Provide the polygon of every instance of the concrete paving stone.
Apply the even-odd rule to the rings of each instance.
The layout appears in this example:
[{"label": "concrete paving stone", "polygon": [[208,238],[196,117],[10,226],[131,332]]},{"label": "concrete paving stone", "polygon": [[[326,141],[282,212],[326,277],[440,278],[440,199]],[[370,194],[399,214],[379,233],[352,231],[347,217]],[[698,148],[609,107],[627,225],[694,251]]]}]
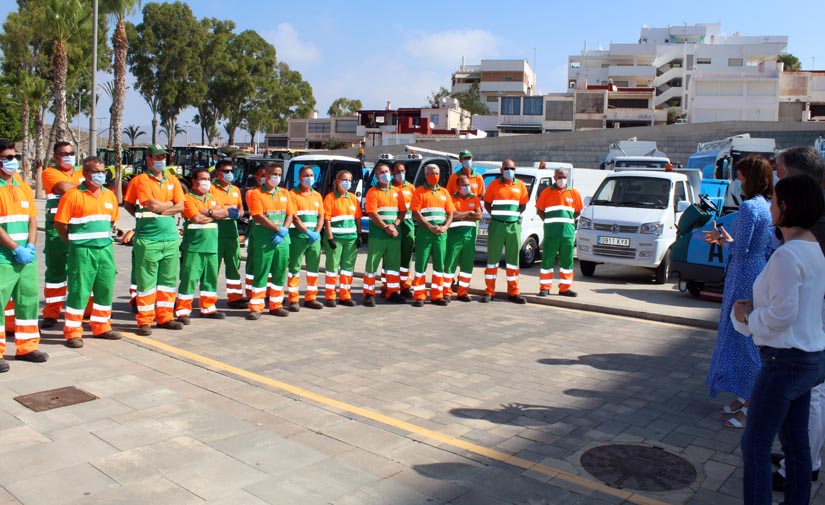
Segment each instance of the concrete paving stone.
[{"label": "concrete paving stone", "polygon": [[23,422],[17,418],[11,415],[4,412],[0,411],[0,432],[14,428],[22,426]]},{"label": "concrete paving stone", "polygon": [[451,501],[448,505],[513,505],[514,502],[505,500],[485,494],[471,489],[471,490]]},{"label": "concrete paving stone", "polygon": [[533,503],[537,504],[564,503],[555,501],[557,497],[562,496],[567,497],[568,493],[551,484],[538,481],[500,468],[490,467],[476,474],[468,485],[473,489],[487,494],[492,497],[498,497],[516,503]]},{"label": "concrete paving stone", "polygon": [[27,426],[19,426],[15,428],[11,428],[0,431],[0,440],[2,440],[2,444],[0,444],[0,455],[22,449],[34,447],[40,444],[51,442],[49,438]]},{"label": "concrete paving stone", "polygon": [[84,381],[77,384],[77,387],[99,397],[111,397],[117,394],[135,391],[141,391],[155,386],[150,382],[145,380],[134,375],[120,375],[122,376],[111,377],[100,379]]},{"label": "concrete paving stone", "polygon": [[213,408],[201,407],[191,411],[167,415],[157,418],[157,420],[176,430],[190,435],[207,443],[257,429],[255,425]]},{"label": "concrete paving stone", "polygon": [[332,457],[343,464],[366,471],[382,479],[386,478],[398,473],[403,470],[405,466],[391,459],[360,448],[354,448],[348,451],[343,452]]},{"label": "concrete paving stone", "polygon": [[381,454],[392,453],[395,448],[403,444],[406,440],[404,436],[392,433],[380,428],[369,426],[357,421],[348,420],[323,429],[323,433],[328,436],[356,447],[360,447],[374,452],[383,451]]},{"label": "concrete paving stone", "polygon": [[256,431],[213,442],[212,447],[246,464],[270,475],[279,475],[317,462],[326,459],[329,455],[294,440],[290,440],[274,434],[263,431]]},{"label": "concrete paving stone", "polygon": [[0,486],[0,505],[20,505],[20,502],[4,488],[5,487]]},{"label": "concrete paving stone", "polygon": [[414,490],[421,494],[432,497],[445,502],[451,501],[468,492],[470,488],[466,485],[470,480],[468,477],[459,481],[434,477],[427,473],[423,473],[415,468],[408,468],[392,476],[388,480]]},{"label": "concrete paving stone", "polygon": [[222,498],[248,485],[261,481],[270,477],[267,473],[258,470],[251,466],[230,457],[222,455],[221,457],[217,457],[207,465],[189,466],[167,472],[163,476],[194,494],[207,500]]},{"label": "concrete paving stone", "polygon": [[372,483],[376,482],[380,479],[372,474],[328,458],[312,465],[306,466],[299,469],[246,486],[245,490],[268,503],[275,505],[293,505],[298,504],[305,505],[327,504],[355,490]]},{"label": "concrete paving stone", "polygon": [[141,410],[161,405],[180,401],[188,397],[175,391],[167,386],[155,386],[153,385],[140,390],[124,392],[112,395],[112,398],[121,402],[136,410]]},{"label": "concrete paving stone", "polygon": [[693,441],[696,437],[691,434],[674,431],[662,438],[662,442],[670,445],[682,448],[689,446]]},{"label": "concrete paving stone", "polygon": [[694,505],[741,505],[742,499],[740,498],[704,489],[701,489],[696,491],[693,495],[687,502],[687,504]]},{"label": "concrete paving stone", "polygon": [[121,484],[126,485],[163,475],[169,472],[193,465],[207,466],[212,462],[227,457],[220,452],[189,436],[182,436],[152,444],[98,458],[91,461],[94,466]]},{"label": "concrete paving stone", "polygon": [[107,418],[132,411],[131,408],[115,400],[107,398],[101,398],[87,402],[58,408],[41,412],[26,411],[17,415],[19,420],[37,430],[43,432],[49,432]]},{"label": "concrete paving stone", "polygon": [[275,407],[266,411],[274,415],[313,430],[321,430],[329,426],[346,421],[346,418],[338,414],[322,408],[314,406],[306,402],[300,401],[291,405]]},{"label": "concrete paving stone", "polygon": [[244,490],[236,490],[227,495],[222,498],[208,501],[209,505],[268,505],[268,503]]},{"label": "concrete paving stone", "polygon": [[93,430],[92,433],[111,445],[122,451],[128,450],[158,442],[183,435],[183,433],[153,419],[142,419],[134,421]]},{"label": "concrete paving stone", "polygon": [[350,444],[324,434],[310,430],[306,430],[290,437],[290,439],[329,456],[334,456],[350,450],[354,447]]},{"label": "concrete paving stone", "polygon": [[103,418],[92,421],[64,427],[54,430],[42,432],[45,436],[55,441],[63,439],[76,437],[91,433],[99,429],[103,429],[118,426],[118,423],[109,418]]},{"label": "concrete paving stone", "polygon": [[35,477],[61,469],[97,459],[115,453],[116,449],[91,434],[84,434],[78,436],[36,445],[36,450],[23,448],[5,453],[0,460],[0,484],[4,485]]},{"label": "concrete paving stone", "polygon": [[439,505],[445,502],[434,498],[421,494],[405,486],[389,480],[384,480],[368,486],[363,487],[353,492],[331,502],[332,505]]},{"label": "concrete paving stone", "polygon": [[[91,496],[83,497],[70,505],[136,505],[159,504],[190,505],[196,505],[205,503],[205,501],[170,481],[160,476],[156,476],[144,480],[140,480],[130,484],[103,491]],[[253,502],[247,502],[251,505],[260,505]],[[238,501],[238,505],[245,503]]]},{"label": "concrete paving stone", "polygon": [[62,505],[87,496],[93,496],[100,492],[119,487],[117,483],[86,462],[50,472],[28,479],[16,482],[8,486],[9,491],[19,500],[27,505]]},{"label": "concrete paving stone", "polygon": [[717,492],[738,498],[741,500],[743,496],[743,478],[733,475],[725,481],[718,489]]},{"label": "concrete paving stone", "polygon": [[702,488],[714,491],[718,491],[733,473],[736,468],[735,466],[713,461],[706,461],[702,467],[704,478],[701,485]]}]

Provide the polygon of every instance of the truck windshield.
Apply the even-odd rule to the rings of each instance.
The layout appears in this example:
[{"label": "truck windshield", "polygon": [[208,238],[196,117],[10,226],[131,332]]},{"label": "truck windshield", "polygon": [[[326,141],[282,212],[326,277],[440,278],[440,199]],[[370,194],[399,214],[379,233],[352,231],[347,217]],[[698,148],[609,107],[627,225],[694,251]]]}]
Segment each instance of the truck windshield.
[{"label": "truck windshield", "polygon": [[638,168],[661,169],[666,169],[667,162],[663,161],[641,160],[620,160],[615,163],[615,167],[620,168]]},{"label": "truck windshield", "polygon": [[668,206],[671,184],[669,180],[649,177],[612,177],[605,180],[596,192],[590,202],[591,205],[598,205],[622,207],[634,207],[663,209]]}]

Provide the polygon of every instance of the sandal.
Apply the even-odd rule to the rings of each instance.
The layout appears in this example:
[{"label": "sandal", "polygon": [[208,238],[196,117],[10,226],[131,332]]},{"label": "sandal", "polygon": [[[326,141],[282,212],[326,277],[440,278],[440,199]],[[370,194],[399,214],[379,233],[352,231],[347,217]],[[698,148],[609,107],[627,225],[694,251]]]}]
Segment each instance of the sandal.
[{"label": "sandal", "polygon": [[746,425],[747,408],[743,407],[740,411],[743,415],[745,417],[745,421],[741,421],[734,416],[730,418],[723,423],[726,428],[737,429],[744,429]]},{"label": "sandal", "polygon": [[[734,401],[729,404],[725,405],[720,409],[720,413],[726,415],[732,415],[738,413],[744,409],[747,400],[738,396]],[[737,408],[730,408],[734,403],[738,403],[740,406]]]}]

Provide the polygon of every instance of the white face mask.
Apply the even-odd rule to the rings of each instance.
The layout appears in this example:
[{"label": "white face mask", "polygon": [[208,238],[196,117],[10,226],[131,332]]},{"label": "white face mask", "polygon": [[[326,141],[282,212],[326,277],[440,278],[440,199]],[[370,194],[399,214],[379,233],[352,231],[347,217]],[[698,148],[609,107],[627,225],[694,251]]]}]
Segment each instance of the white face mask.
[{"label": "white face mask", "polygon": [[471,166],[471,160],[467,159],[463,159],[462,158],[461,163],[462,168],[469,169]]},{"label": "white face mask", "polygon": [[17,159],[7,160],[4,159],[2,162],[2,169],[6,174],[11,175],[15,174],[19,169],[19,162]]},{"label": "white face mask", "polygon": [[200,191],[204,193],[208,193],[211,188],[211,181],[205,180],[200,180],[202,181],[198,181]]},{"label": "white face mask", "polygon": [[68,169],[74,167],[76,162],[76,157],[74,156],[64,156],[63,158],[62,156],[60,163],[61,167]]},{"label": "white face mask", "polygon": [[508,180],[513,180],[515,176],[515,170],[513,169],[505,169],[503,172],[503,177]]},{"label": "white face mask", "polygon": [[567,180],[568,179],[558,179],[555,181],[557,188],[562,189],[566,188]]},{"label": "white face mask", "polygon": [[273,175],[271,176],[270,177],[270,182],[273,186],[277,186],[280,184],[281,180],[281,176],[277,175]]}]

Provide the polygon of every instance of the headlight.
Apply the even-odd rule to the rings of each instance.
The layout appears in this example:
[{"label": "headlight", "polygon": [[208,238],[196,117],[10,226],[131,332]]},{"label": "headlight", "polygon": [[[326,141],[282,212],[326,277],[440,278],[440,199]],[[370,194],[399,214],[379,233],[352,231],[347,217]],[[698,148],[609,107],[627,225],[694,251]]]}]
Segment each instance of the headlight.
[{"label": "headlight", "polygon": [[579,217],[578,222],[578,224],[577,228],[580,229],[591,229],[591,220],[587,219],[588,218]]},{"label": "headlight", "polygon": [[662,235],[664,225],[660,222],[656,222],[654,223],[648,223],[642,224],[640,228],[640,232],[644,234],[652,234],[658,236]]}]

